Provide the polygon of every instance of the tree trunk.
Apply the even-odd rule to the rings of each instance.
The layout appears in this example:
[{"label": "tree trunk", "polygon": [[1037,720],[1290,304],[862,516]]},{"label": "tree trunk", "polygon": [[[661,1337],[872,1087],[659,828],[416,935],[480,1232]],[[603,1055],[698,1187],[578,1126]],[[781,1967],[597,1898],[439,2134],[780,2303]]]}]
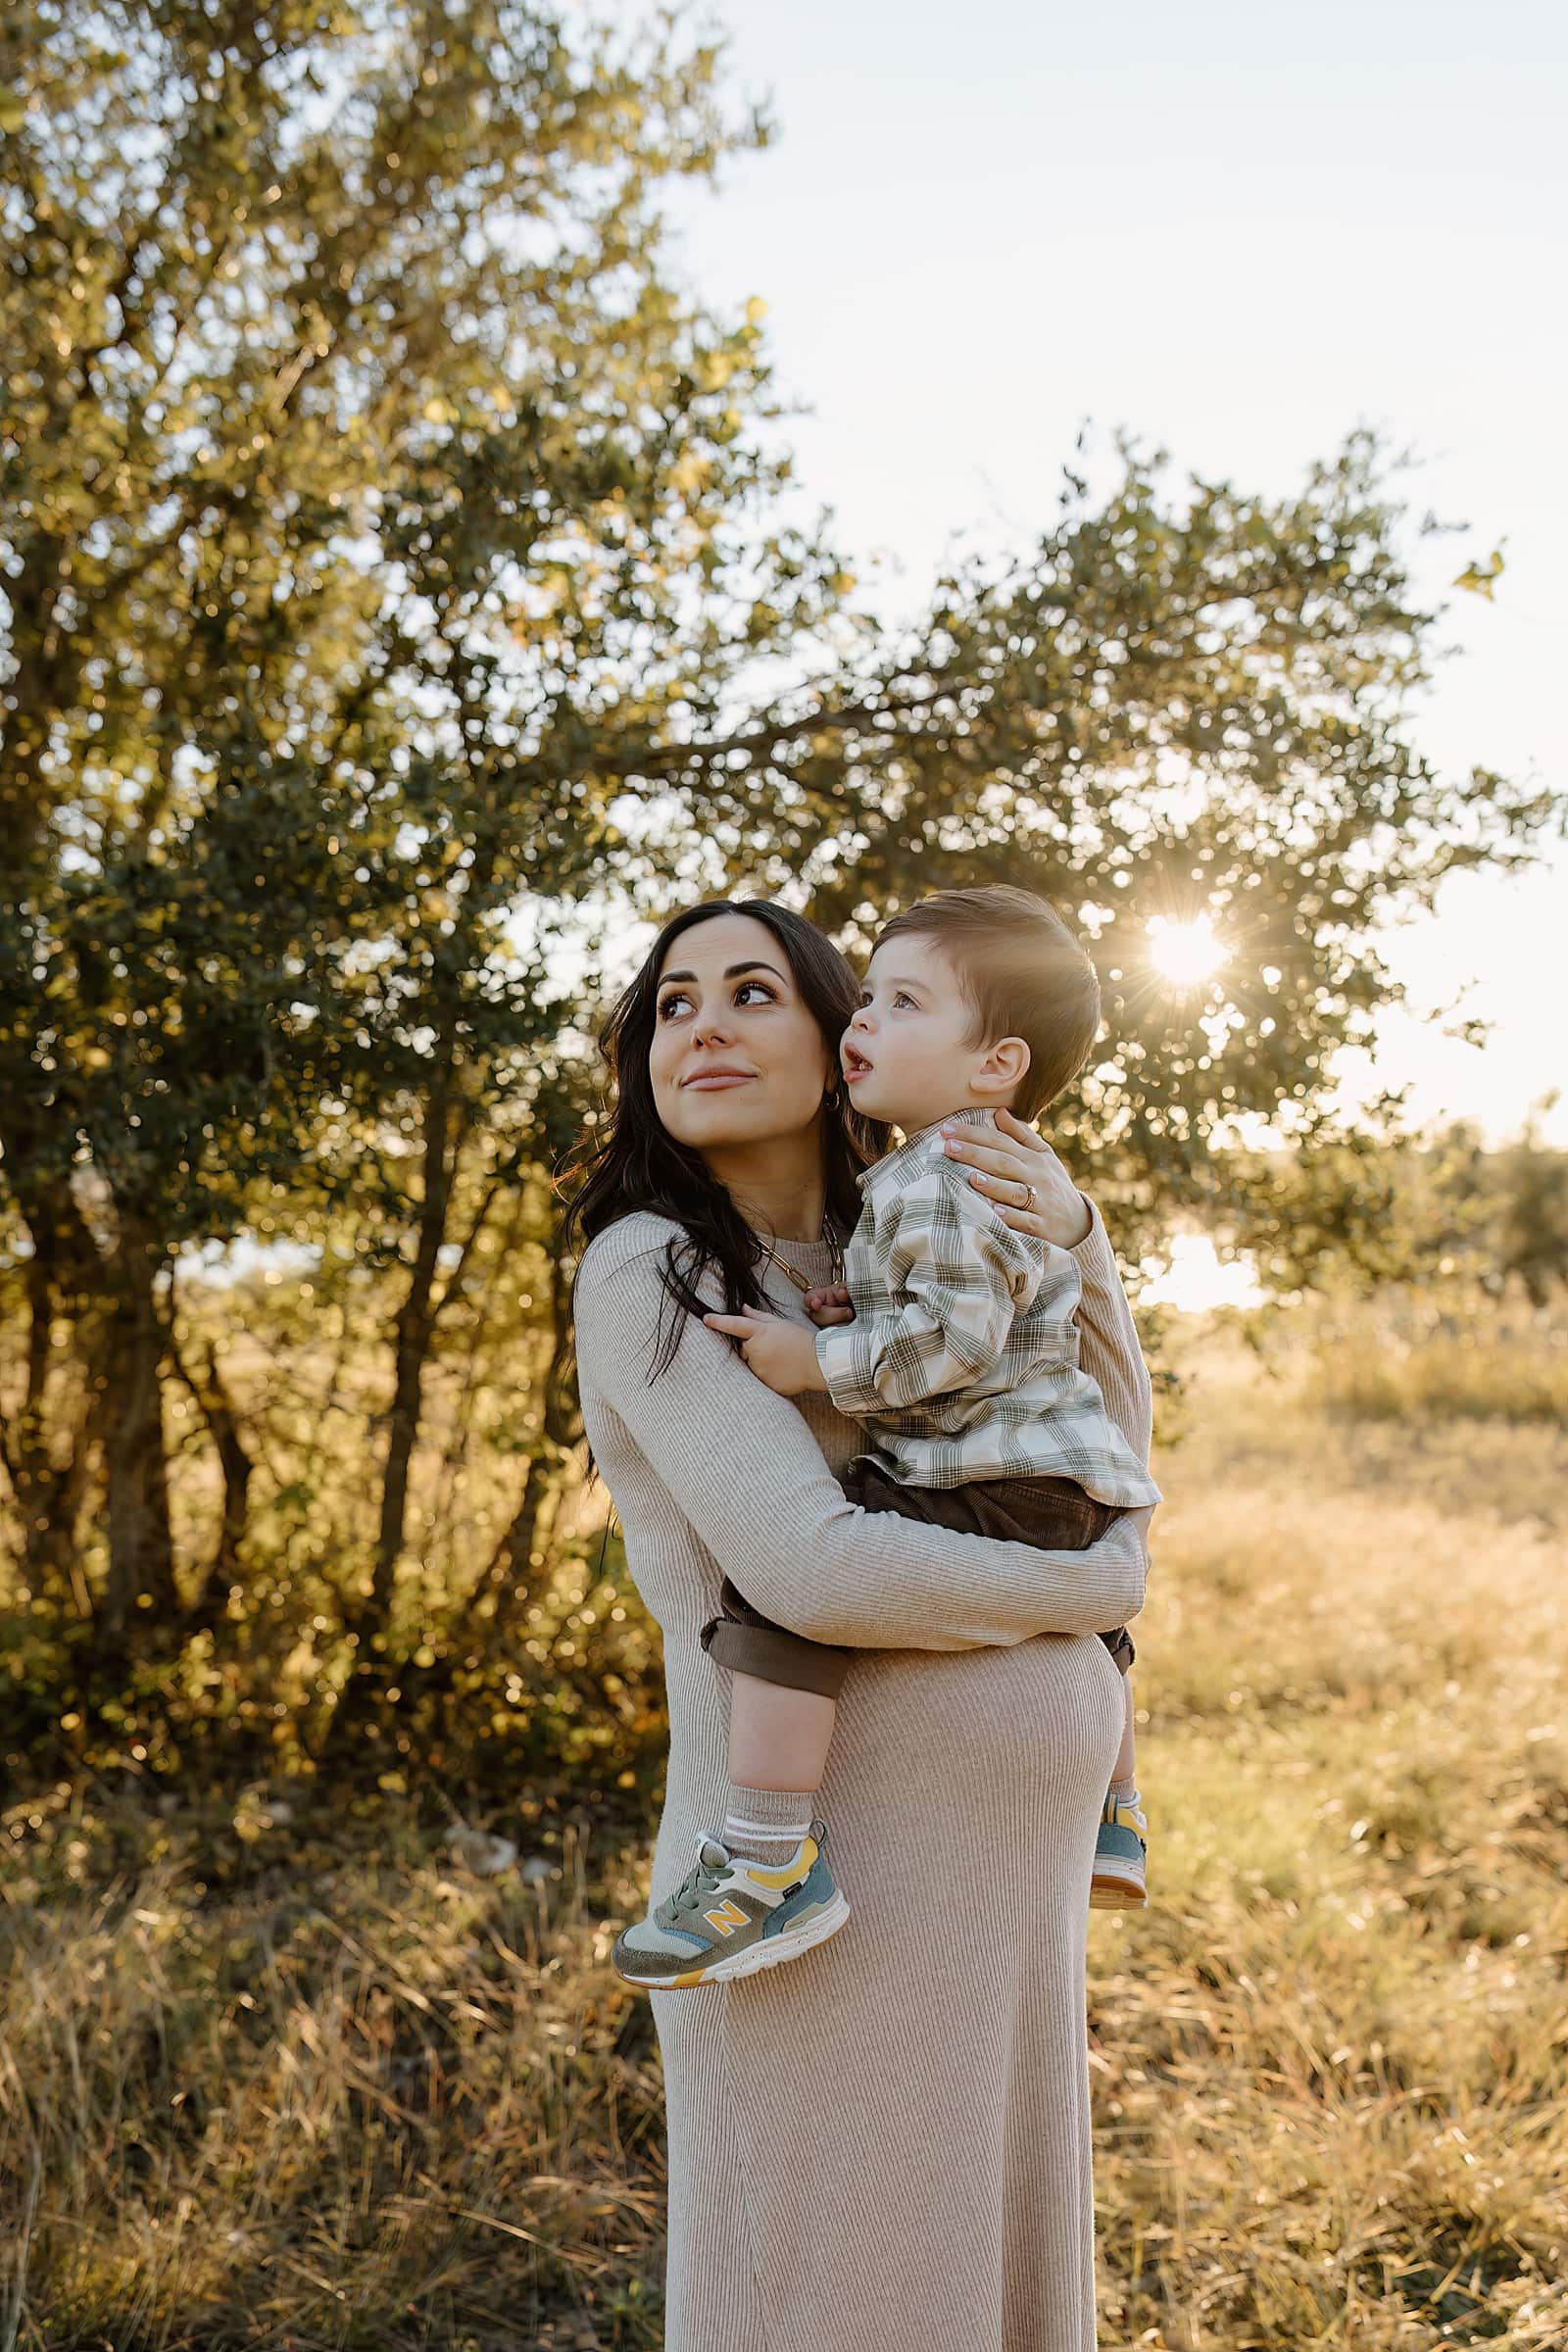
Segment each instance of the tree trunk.
[{"label": "tree trunk", "polygon": [[449,1083],[443,1078],[433,1083],[424,1107],[423,1182],[415,1264],[409,1289],[395,1321],[394,1389],[388,1415],[388,1440],[371,1594],[359,1628],[363,1641],[384,1631],[391,1617],[396,1567],[404,1545],[411,1459],[422,1417],[422,1384],[435,1325],[433,1295],[440,1249],[445,1239],[457,1154],[452,1136],[452,1101]]},{"label": "tree trunk", "polygon": [[107,1489],[109,1558],[108,1584],[98,1615],[97,1646],[111,1656],[123,1652],[131,1625],[143,1624],[167,1635],[177,1614],[161,1375],[168,1340],[156,1298],[155,1281],[165,1254],[163,1248],[129,1213],[122,1213],[119,1243],[109,1269],[117,1286],[106,1328],[97,1394]]},{"label": "tree trunk", "polygon": [[473,1621],[482,1599],[497,1594],[496,1625],[501,1628],[515,1627],[543,1581],[534,1560],[541,1518],[557,1498],[564,1463],[576,1434],[569,1393],[568,1367],[570,1358],[569,1279],[559,1254],[552,1256],[552,1350],[542,1389],[542,1423],[540,1448],[529,1458],[519,1501],[464,1611],[465,1624]]},{"label": "tree trunk", "polygon": [[222,1614],[231,1588],[241,1577],[241,1549],[248,1526],[248,1494],[255,1467],[242,1440],[232,1399],[221,1378],[212,1342],[205,1342],[205,1361],[194,1373],[180,1355],[172,1328],[169,1341],[179,1372],[196,1402],[218,1450],[223,1485],[222,1516],[217,1550],[182,1624],[184,1634],[212,1628]]},{"label": "tree trunk", "polygon": [[534,1580],[532,1561],[535,1538],[547,1484],[547,1459],[542,1452],[529,1456],[521,1496],[513,1518],[495,1547],[490,1561],[471,1598],[466,1616],[475,1615],[477,1603],[490,1593],[505,1593],[513,1605],[498,1601],[498,1612],[504,1619],[514,1616],[517,1603],[526,1603],[531,1596]]},{"label": "tree trunk", "polygon": [[[84,1618],[91,1613],[76,1547],[76,1525],[88,1477],[90,1374],[84,1364],[80,1397],[69,1411],[51,1392],[57,1319],[65,1316],[74,1325],[80,1356],[82,1339],[92,1328],[92,1299],[102,1280],[101,1266],[67,1185],[59,1181],[19,1201],[32,1248],[26,1270],[28,1321],[25,1386],[20,1408],[0,1433],[0,1454],[10,1478],[22,1528],[22,1554],[16,1572],[26,1598],[45,1597]],[[63,1457],[57,1436],[65,1432]]]},{"label": "tree trunk", "polygon": [[8,695],[10,717],[0,738],[0,839],[4,840],[8,871],[21,874],[36,844],[49,801],[42,766],[54,714],[69,704],[79,676],[80,655],[76,642],[58,625],[61,601],[70,573],[70,547],[65,537],[41,531],[22,544],[20,573],[8,586],[15,669]]}]

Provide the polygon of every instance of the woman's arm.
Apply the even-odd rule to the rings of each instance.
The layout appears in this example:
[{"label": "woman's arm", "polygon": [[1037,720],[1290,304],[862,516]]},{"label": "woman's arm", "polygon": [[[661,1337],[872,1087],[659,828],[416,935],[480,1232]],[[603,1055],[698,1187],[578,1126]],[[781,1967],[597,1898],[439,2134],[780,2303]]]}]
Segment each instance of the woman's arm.
[{"label": "woman's arm", "polygon": [[952,1130],[950,1155],[970,1167],[972,1184],[1013,1228],[1071,1250],[1081,1272],[1082,1301],[1079,1317],[1082,1368],[1100,1387],[1111,1418],[1146,1465],[1152,1441],[1152,1392],[1124,1289],[1100,1212],[1075,1188],[1054,1150],[1031,1129],[1004,1110],[996,1115],[1001,1140],[965,1124]]},{"label": "woman's arm", "polygon": [[661,1305],[662,1245],[641,1221],[625,1239],[612,1227],[588,1251],[577,1284],[575,1324],[586,1413],[600,1403],[614,1413],[720,1567],[766,1616],[811,1640],[850,1646],[942,1650],[1011,1644],[1047,1632],[1089,1634],[1122,1622],[1142,1608],[1147,1568],[1143,1515],[1121,1521],[1090,1550],[1054,1553],[857,1509],[843,1495],[799,1411],[753,1377],[724,1339],[689,1317],[674,1360],[650,1384],[648,1374]]},{"label": "woman's arm", "polygon": [[1083,1284],[1079,1317],[1081,1366],[1100,1388],[1111,1419],[1147,1467],[1150,1458],[1152,1425],[1152,1389],[1119,1270],[1099,1210],[1091,1205],[1091,1233],[1073,1251]]}]

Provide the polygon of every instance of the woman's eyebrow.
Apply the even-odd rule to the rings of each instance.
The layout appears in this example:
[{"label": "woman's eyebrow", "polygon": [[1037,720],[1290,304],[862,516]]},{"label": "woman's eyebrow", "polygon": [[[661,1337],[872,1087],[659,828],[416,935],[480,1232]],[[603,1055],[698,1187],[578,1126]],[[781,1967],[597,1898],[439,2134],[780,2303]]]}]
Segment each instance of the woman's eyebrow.
[{"label": "woman's eyebrow", "polygon": [[[783,980],[785,976],[774,966],[762,959],[752,959],[725,967],[722,977],[727,981],[754,970],[764,970]],[[695,982],[697,975],[692,971],[680,970],[662,974],[659,986],[677,982],[689,984]]]}]

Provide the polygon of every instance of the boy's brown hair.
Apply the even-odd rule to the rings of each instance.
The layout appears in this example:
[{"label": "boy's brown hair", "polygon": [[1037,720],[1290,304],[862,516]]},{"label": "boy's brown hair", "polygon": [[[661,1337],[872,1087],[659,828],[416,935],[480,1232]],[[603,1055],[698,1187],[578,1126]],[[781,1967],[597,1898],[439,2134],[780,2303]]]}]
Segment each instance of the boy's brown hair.
[{"label": "boy's brown hair", "polygon": [[901,936],[928,938],[948,956],[976,1016],[970,1043],[981,1046],[1013,1035],[1028,1043],[1031,1060],[1011,1107],[1018,1118],[1030,1120],[1065,1090],[1087,1063],[1101,1025],[1101,994],[1096,966],[1059,913],[1045,898],[1012,886],[996,885],[936,893],[890,918],[875,940],[876,949]]}]

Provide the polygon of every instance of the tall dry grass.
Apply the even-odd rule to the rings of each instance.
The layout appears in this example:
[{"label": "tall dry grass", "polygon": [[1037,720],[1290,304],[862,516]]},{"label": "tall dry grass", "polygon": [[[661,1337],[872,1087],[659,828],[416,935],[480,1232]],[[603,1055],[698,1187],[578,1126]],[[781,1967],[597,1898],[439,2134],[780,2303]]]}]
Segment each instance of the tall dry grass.
[{"label": "tall dry grass", "polygon": [[1562,1710],[1568,1651],[1562,1425],[1363,1421],[1303,1399],[1299,1369],[1218,1351],[1198,1363],[1189,1440],[1165,1468],[1171,1500],[1141,1638],[1158,1899],[1147,1917],[1094,1923],[1094,2007],[1107,2339],[1222,2352],[1334,2344],[1371,2352],[1491,2340],[1533,2352],[1568,2346],[1568,1757]]},{"label": "tall dry grass", "polygon": [[[1480,2341],[1535,2352],[1568,2348],[1568,1744],[1563,1737],[1565,1434],[1546,1419],[1408,1420],[1351,1412],[1303,1356],[1265,1365],[1218,1342],[1195,1351],[1184,1441],[1162,1465],[1169,1495],[1139,1668],[1155,1900],[1147,1916],[1097,1916],[1089,1929],[1104,2344],[1176,2352],[1420,2352]],[[641,1841],[621,1851],[592,1806],[523,1800],[494,1823],[520,1843],[519,1865],[486,1881],[455,1865],[437,1803],[304,1788],[167,1794],[63,1788],[6,1816],[0,2059],[0,2351],[228,2352],[237,2347],[652,2350],[659,2344],[660,2092],[648,2012],[607,1969],[612,1925],[641,1900]]]},{"label": "tall dry grass", "polygon": [[1372,1306],[1362,1300],[1348,1313],[1331,1308],[1320,1317],[1313,1375],[1305,1391],[1309,1401],[1346,1419],[1431,1423],[1459,1419],[1568,1427],[1568,1315],[1532,1308],[1519,1297],[1488,1299],[1469,1285],[1451,1294],[1412,1292]]}]

